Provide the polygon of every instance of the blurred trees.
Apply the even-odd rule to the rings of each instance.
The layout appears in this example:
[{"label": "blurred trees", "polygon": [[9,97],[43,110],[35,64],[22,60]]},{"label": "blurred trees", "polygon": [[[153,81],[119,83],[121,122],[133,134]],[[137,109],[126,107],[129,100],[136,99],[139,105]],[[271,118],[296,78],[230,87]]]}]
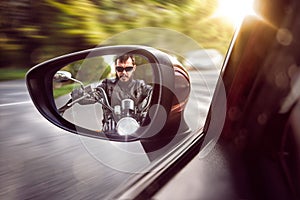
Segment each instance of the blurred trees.
[{"label": "blurred trees", "polygon": [[211,17],[216,6],[216,0],[124,0],[42,0],[38,1],[30,0],[7,0],[0,3],[0,26],[1,30],[0,35],[0,67],[28,68],[38,63],[59,55],[97,46],[110,37],[120,32],[136,28],[151,27],[158,27],[172,29],[187,35],[192,38],[205,48],[217,48],[224,54],[234,29],[231,25],[224,23],[219,19]]}]

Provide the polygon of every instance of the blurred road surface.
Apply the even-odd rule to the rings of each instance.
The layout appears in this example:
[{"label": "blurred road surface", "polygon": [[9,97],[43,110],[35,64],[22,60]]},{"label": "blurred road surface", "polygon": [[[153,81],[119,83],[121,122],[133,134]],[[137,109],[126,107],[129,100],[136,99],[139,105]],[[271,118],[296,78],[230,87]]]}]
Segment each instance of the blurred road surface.
[{"label": "blurred road surface", "polygon": [[[138,142],[123,144],[86,138],[75,135],[62,130],[53,125],[41,116],[35,108],[31,101],[26,88],[24,80],[0,82],[0,91],[1,95],[0,102],[0,199],[102,199],[109,193],[123,183],[126,183],[129,178],[142,169],[151,163]],[[190,72],[192,84],[192,90],[190,100],[185,114],[188,124],[195,130],[203,125],[210,101],[213,94],[213,89],[219,72],[213,71],[200,72],[194,71]]]},{"label": "blurred road surface", "polygon": [[[13,81],[0,83],[0,91],[1,95],[0,104],[0,199],[45,199],[49,198],[54,199],[100,199],[105,196],[112,190],[122,183],[135,172],[149,163],[146,155],[142,154],[136,156],[125,152],[126,158],[118,150],[118,146],[109,142],[79,137],[73,134],[69,134],[53,125],[43,118],[34,107],[27,92],[24,80]],[[98,154],[100,153],[105,154],[105,158]],[[132,144],[137,148],[138,144]],[[136,160],[134,165],[132,159]],[[119,166],[120,162],[123,166]]]}]

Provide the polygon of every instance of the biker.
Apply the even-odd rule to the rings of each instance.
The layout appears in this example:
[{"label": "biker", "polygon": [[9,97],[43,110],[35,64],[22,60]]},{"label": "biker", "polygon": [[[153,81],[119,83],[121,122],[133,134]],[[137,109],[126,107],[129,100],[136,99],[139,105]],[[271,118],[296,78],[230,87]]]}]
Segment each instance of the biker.
[{"label": "biker", "polygon": [[[133,74],[136,69],[136,65],[134,56],[130,54],[124,54],[117,57],[114,63],[115,65],[116,77],[112,78],[108,78],[103,80],[100,85],[95,88],[101,96],[101,91],[105,91],[108,101],[111,107],[116,111],[119,109],[124,99],[129,99],[133,100],[135,109],[131,111],[133,116],[140,125],[144,122],[146,115],[146,108],[147,104],[150,100],[152,91],[152,87],[146,84],[144,80],[133,79]],[[102,122],[104,131],[109,131],[115,128],[115,124],[117,120],[112,112],[104,106],[102,106],[103,112],[103,118]],[[83,92],[79,90],[74,90],[71,95],[73,99],[78,99]],[[83,105],[97,102],[96,99],[85,99],[78,102]]]}]

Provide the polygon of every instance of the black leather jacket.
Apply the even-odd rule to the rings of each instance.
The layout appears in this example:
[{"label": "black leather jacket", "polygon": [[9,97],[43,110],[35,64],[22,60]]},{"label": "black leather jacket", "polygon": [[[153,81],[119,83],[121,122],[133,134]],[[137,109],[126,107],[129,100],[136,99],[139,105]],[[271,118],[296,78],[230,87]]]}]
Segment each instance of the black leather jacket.
[{"label": "black leather jacket", "polygon": [[[116,77],[112,79],[107,79],[103,80],[101,84],[95,89],[100,91],[100,87],[103,88],[107,96],[109,104],[113,109],[117,105],[121,106],[121,101],[124,99],[131,99],[134,101],[134,105],[135,109],[132,116],[136,119],[141,126],[146,118],[148,109],[146,106],[151,97],[152,91],[152,86],[148,85],[142,80],[137,80],[131,79],[127,82],[120,82]],[[107,109],[103,105],[103,121],[102,119],[103,126],[103,130],[106,132],[113,131],[116,126],[116,121],[111,111]]]},{"label": "black leather jacket", "polygon": [[134,105],[137,106],[137,107],[139,111],[143,109],[143,102],[146,98],[150,98],[151,90],[152,92],[152,88],[151,86],[146,84],[143,80],[137,80],[131,79],[127,82],[124,82],[118,81],[117,77],[112,79],[107,79],[103,80],[101,84],[97,86],[96,90],[99,87],[103,88],[107,95],[109,103],[113,107],[117,105],[121,105],[121,101],[124,99],[131,99],[134,101]]}]

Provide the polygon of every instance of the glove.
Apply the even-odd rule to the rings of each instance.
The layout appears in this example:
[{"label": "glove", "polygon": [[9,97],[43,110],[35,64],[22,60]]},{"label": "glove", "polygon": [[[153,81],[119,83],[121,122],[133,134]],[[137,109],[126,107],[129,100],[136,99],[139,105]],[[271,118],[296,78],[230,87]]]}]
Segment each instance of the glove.
[{"label": "glove", "polygon": [[[71,93],[72,101],[74,101],[82,97],[86,94],[91,94],[91,92],[92,90],[90,86],[85,88],[84,89],[84,90],[81,88],[74,89]],[[86,97],[79,101],[77,102],[82,105],[97,103],[96,102],[98,101],[92,96],[88,96],[90,97]]]},{"label": "glove", "polygon": [[72,101],[78,100],[77,99],[82,97],[84,94],[84,90],[81,88],[76,88],[78,89],[74,89],[71,93]]}]

